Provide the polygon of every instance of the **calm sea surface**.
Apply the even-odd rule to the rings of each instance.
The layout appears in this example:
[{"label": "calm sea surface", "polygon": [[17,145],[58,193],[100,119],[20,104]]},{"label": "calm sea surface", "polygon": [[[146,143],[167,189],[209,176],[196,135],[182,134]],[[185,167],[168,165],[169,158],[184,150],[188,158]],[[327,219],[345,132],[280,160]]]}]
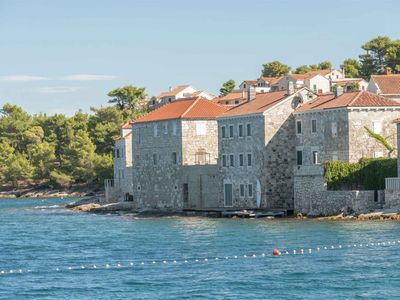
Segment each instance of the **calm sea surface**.
[{"label": "calm sea surface", "polygon": [[[333,222],[255,219],[157,218],[136,219],[131,216],[97,215],[71,212],[58,206],[67,201],[60,199],[35,199],[31,200],[0,200],[0,299],[355,299],[400,299],[400,244],[387,244],[400,239],[400,223],[388,221],[376,222]],[[274,257],[270,253],[274,248],[283,249],[283,255]],[[297,254],[284,255],[286,249],[297,250]],[[377,246],[378,241],[386,245]]]}]

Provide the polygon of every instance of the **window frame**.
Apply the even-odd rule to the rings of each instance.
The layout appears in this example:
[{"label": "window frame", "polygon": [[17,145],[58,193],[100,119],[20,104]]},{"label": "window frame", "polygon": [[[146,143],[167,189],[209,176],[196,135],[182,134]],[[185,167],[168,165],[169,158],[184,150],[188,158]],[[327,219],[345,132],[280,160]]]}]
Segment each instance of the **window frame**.
[{"label": "window frame", "polygon": [[246,123],[246,137],[251,137],[252,135],[251,123]]},{"label": "window frame", "polygon": [[303,130],[302,125],[302,120],[296,120],[296,133],[297,135],[301,135],[302,133],[302,128]]},{"label": "window frame", "polygon": [[248,153],[247,154],[247,161],[246,166],[248,167],[252,167],[253,165],[252,153],[250,152]]},{"label": "window frame", "polygon": [[235,167],[235,158],[234,154],[229,154],[229,167]]},{"label": "window frame", "polygon": [[247,187],[248,198],[252,198],[254,197],[253,184],[251,183],[249,183]]},{"label": "window frame", "polygon": [[[311,119],[311,133],[315,134],[316,132],[317,134],[317,120],[315,119]],[[314,124],[315,126],[315,131],[314,128]]]}]

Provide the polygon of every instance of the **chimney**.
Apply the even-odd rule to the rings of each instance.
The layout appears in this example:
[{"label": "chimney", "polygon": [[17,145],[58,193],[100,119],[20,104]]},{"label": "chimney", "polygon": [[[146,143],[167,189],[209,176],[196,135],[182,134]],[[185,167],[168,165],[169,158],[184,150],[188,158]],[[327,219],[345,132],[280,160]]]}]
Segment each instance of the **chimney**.
[{"label": "chimney", "polygon": [[335,98],[336,98],[342,95],[344,91],[343,87],[339,86],[337,86],[335,92]]},{"label": "chimney", "polygon": [[171,92],[173,88],[172,87],[171,85],[169,88],[169,92]]},{"label": "chimney", "polygon": [[294,83],[292,81],[288,81],[287,92],[288,95],[290,95],[294,94],[295,90],[294,87]]},{"label": "chimney", "polygon": [[248,100],[249,102],[255,99],[256,95],[256,90],[254,86],[249,86],[247,96],[248,96]]}]

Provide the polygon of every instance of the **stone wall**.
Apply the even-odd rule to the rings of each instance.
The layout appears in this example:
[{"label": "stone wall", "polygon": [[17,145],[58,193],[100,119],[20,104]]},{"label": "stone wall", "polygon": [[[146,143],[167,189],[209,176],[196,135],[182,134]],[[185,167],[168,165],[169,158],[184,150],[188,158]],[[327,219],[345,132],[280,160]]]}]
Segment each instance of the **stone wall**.
[{"label": "stone wall", "polygon": [[343,212],[348,213],[363,213],[372,211],[381,208],[384,204],[384,196],[383,191],[379,191],[377,199],[375,196],[375,191],[358,191],[354,190],[338,191],[328,191],[324,180],[322,167],[311,169],[306,167],[304,171],[302,166],[295,168],[294,187],[294,196],[295,213],[309,214],[315,216],[323,216],[336,215]]},{"label": "stone wall", "polygon": [[385,208],[389,208],[400,207],[400,190],[385,190]]}]

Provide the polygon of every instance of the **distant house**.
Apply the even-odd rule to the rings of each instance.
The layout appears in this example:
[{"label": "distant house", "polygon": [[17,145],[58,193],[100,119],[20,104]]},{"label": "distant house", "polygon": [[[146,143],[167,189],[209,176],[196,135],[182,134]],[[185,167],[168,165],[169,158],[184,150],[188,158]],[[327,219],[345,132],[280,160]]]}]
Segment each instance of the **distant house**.
[{"label": "distant house", "polygon": [[187,98],[194,98],[201,97],[210,100],[214,98],[215,96],[207,92],[198,90],[189,85],[181,85],[174,88],[170,87],[169,92],[164,92],[150,99],[149,108],[152,109],[156,108],[167,103],[170,103],[178,99]]},{"label": "distant house", "polygon": [[213,102],[219,104],[219,105],[230,106],[230,107],[235,106],[247,101],[247,90],[235,90],[224,96],[218,97],[217,97],[212,100]]},{"label": "distant house", "polygon": [[330,92],[330,79],[326,78],[326,74],[325,76],[323,70],[320,71],[310,72],[302,74],[289,74],[282,77],[274,86],[273,90],[286,90],[290,81],[293,83],[295,88],[297,89],[301,88],[306,87],[318,94],[322,94]]},{"label": "distant house", "polygon": [[331,82],[331,87],[339,86],[342,87],[345,92],[356,90],[362,91],[367,90],[368,84],[368,82],[361,78],[343,78],[341,79],[332,79]]},{"label": "distant house", "polygon": [[180,99],[166,104],[137,119],[132,123],[133,137],[133,192],[135,205],[139,208],[148,209],[167,209],[200,208],[214,206],[214,199],[218,198],[217,166],[218,150],[217,124],[216,117],[228,109],[203,98],[196,99]]},{"label": "distant house", "polygon": [[218,117],[219,147],[219,168],[222,175],[223,193],[221,207],[246,208],[293,208],[293,168],[295,164],[295,140],[294,119],[292,113],[301,103],[306,102],[317,96],[306,88],[295,91],[293,86],[287,90],[255,94],[251,94],[249,101],[230,109]]},{"label": "distant house", "polygon": [[370,92],[390,98],[397,101],[400,101],[400,74],[392,74],[388,71],[386,75],[372,75],[367,88]]},{"label": "distant house", "polygon": [[239,90],[246,90],[250,87],[255,87],[257,84],[257,80],[244,80],[239,86]]},{"label": "distant house", "polygon": [[113,179],[108,179],[105,181],[106,201],[109,202],[126,201],[131,199],[133,193],[132,186],[132,128],[129,122],[121,126],[120,132],[120,136],[114,139],[113,160]]},{"label": "distant house", "polygon": [[265,77],[261,76],[256,80],[246,80],[242,82],[239,86],[239,90],[247,92],[250,87],[252,87],[255,89],[256,93],[265,93],[271,91],[272,86],[273,86],[282,78],[280,77]]}]

